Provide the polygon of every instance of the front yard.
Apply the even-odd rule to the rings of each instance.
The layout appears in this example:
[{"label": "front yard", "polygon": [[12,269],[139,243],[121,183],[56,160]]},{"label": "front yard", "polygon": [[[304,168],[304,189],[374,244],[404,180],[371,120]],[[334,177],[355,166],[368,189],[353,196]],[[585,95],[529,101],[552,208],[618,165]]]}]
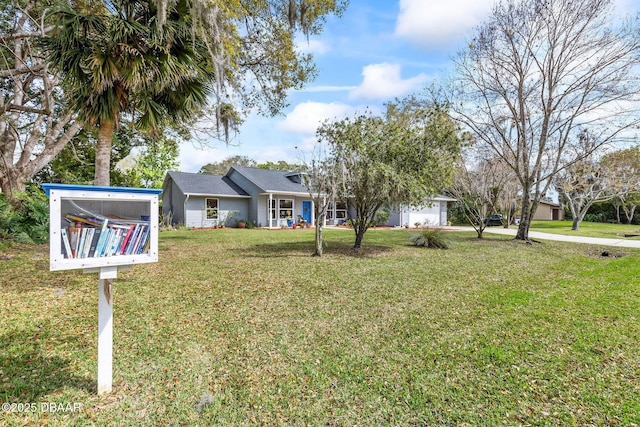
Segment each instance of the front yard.
[{"label": "front yard", "polygon": [[[579,230],[572,231],[572,221],[533,221],[530,230],[549,233],[589,237],[606,238],[622,238],[628,234],[640,234],[640,225],[615,224],[590,222],[584,221],[580,224]],[[637,240],[639,237],[631,237],[631,239]]]},{"label": "front yard", "polygon": [[160,263],[137,266],[119,275],[114,287],[114,394],[95,396],[97,321],[97,277],[76,272],[49,273],[46,247],[9,247],[3,251],[15,257],[0,262],[0,402],[80,403],[82,410],[65,412],[0,412],[0,425],[48,424],[63,425],[364,425],[640,425],[640,252],[625,248],[606,258],[597,257],[601,248],[552,242],[529,245],[490,235],[479,241],[473,233],[453,233],[451,250],[430,250],[408,246],[409,230],[372,230],[366,233],[362,255],[352,254],[353,232],[326,229],[326,256],[312,258],[313,230],[224,230],[163,232],[160,236]]}]

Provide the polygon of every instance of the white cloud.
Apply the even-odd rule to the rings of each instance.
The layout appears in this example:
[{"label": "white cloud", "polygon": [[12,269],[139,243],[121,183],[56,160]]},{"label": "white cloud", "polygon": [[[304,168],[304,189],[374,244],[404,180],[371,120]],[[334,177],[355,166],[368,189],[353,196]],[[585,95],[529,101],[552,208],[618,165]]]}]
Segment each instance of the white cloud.
[{"label": "white cloud", "polygon": [[284,120],[278,123],[278,128],[282,130],[296,133],[315,134],[317,127],[327,119],[342,118],[354,112],[351,106],[341,103],[322,103],[309,101],[299,104],[288,114]]},{"label": "white cloud", "polygon": [[403,80],[400,75],[401,67],[399,64],[394,64],[383,63],[364,66],[362,74],[364,78],[362,84],[358,87],[350,92],[349,97],[352,99],[364,99],[368,100],[381,99],[387,99],[404,95],[419,88],[426,82],[427,76],[422,73],[414,77]]},{"label": "white cloud", "polygon": [[297,51],[304,53],[310,53],[316,55],[321,55],[325,54],[330,51],[330,46],[324,41],[316,39],[311,39],[301,38],[296,41]]},{"label": "white cloud", "polygon": [[397,18],[395,34],[408,39],[417,45],[426,48],[447,50],[461,40],[466,33],[481,22],[488,14],[491,8],[492,2],[487,0],[450,0],[446,1],[436,0],[400,0],[400,12]]}]

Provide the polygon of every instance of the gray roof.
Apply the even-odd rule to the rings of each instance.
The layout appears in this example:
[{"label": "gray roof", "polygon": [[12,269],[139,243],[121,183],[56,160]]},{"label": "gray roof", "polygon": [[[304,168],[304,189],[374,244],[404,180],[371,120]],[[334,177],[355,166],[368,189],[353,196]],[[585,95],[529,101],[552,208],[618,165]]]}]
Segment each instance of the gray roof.
[{"label": "gray roof", "polygon": [[197,195],[225,196],[236,197],[249,197],[249,195],[226,176],[211,175],[198,173],[172,172],[168,172],[168,176],[171,178],[184,194]]},{"label": "gray roof", "polygon": [[300,172],[288,172],[240,166],[231,166],[226,176],[229,176],[233,170],[242,175],[258,187],[264,193],[303,193],[308,194],[307,188],[301,183],[295,182],[295,178],[299,176]]}]

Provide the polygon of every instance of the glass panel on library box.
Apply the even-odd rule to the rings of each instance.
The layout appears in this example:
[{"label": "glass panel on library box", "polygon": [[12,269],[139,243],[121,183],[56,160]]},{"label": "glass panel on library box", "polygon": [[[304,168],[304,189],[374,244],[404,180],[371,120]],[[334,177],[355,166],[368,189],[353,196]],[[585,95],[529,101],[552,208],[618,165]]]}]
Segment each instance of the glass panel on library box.
[{"label": "glass panel on library box", "polygon": [[142,194],[58,191],[51,190],[51,251],[50,270],[59,270],[136,264],[140,263],[157,262],[158,258],[157,243],[158,221],[157,194]]}]

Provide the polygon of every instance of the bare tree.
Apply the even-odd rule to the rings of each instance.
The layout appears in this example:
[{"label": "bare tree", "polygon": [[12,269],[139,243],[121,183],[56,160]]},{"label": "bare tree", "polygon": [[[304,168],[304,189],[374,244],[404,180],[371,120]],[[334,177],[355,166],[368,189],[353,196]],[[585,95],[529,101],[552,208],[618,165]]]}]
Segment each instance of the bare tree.
[{"label": "bare tree", "polygon": [[5,21],[0,38],[0,49],[2,53],[2,64],[0,68],[0,190],[12,198],[15,191],[24,189],[24,182],[28,181],[51,161],[80,130],[81,126],[75,119],[74,114],[67,109],[61,97],[57,78],[50,71],[34,41],[47,31],[43,5],[35,0],[3,3],[3,17],[11,17],[11,21]]},{"label": "bare tree", "polygon": [[505,207],[509,196],[505,193],[513,188],[514,175],[511,169],[506,166],[503,160],[495,156],[491,157],[489,153],[480,153],[476,150],[467,150],[466,155],[460,157],[454,177],[454,182],[447,192],[453,197],[457,199],[457,204],[462,210],[465,217],[475,230],[478,238],[483,238],[483,233],[489,222],[491,215],[497,212],[502,202]]},{"label": "bare tree", "polygon": [[626,221],[629,225],[633,220],[637,206],[640,205],[640,147],[636,146],[606,154],[601,161],[609,170],[613,171],[616,184],[614,189],[615,193],[613,203],[616,208],[617,221],[620,223],[620,209],[621,207],[626,217]]},{"label": "bare tree", "polygon": [[574,157],[568,154],[580,152],[571,148],[584,127],[588,127],[598,143],[591,147],[593,151],[624,138],[625,131],[640,123],[636,109],[640,81],[636,73],[640,50],[638,20],[631,20],[614,25],[612,0],[507,0],[497,4],[486,22],[478,28],[472,42],[456,58],[456,75],[452,82],[452,94],[456,102],[451,103],[455,115],[477,138],[504,160],[515,173],[522,190],[520,223],[516,239],[527,240],[530,223],[537,207],[552,183],[552,178],[564,168],[591,154],[582,152]]},{"label": "bare tree", "polygon": [[518,211],[518,203],[521,192],[519,182],[512,169],[501,160],[499,173],[506,174],[508,178],[504,180],[504,185],[501,192],[499,193],[496,208],[497,212],[502,213],[502,219],[503,227],[506,228],[515,223],[517,211]]},{"label": "bare tree", "polygon": [[591,206],[595,203],[611,200],[615,195],[612,188],[616,185],[611,172],[595,161],[583,160],[573,164],[562,171],[555,176],[554,181],[555,187],[561,198],[568,206],[571,212],[573,219],[572,230],[577,231],[585,215]]},{"label": "bare tree", "polygon": [[328,209],[335,200],[340,186],[340,180],[343,174],[339,170],[341,164],[328,154],[326,150],[322,144],[318,144],[313,153],[311,161],[305,167],[305,173],[302,175],[304,183],[314,204],[315,224],[315,235],[314,256],[322,256],[323,252],[323,228],[326,221],[326,217]]}]

